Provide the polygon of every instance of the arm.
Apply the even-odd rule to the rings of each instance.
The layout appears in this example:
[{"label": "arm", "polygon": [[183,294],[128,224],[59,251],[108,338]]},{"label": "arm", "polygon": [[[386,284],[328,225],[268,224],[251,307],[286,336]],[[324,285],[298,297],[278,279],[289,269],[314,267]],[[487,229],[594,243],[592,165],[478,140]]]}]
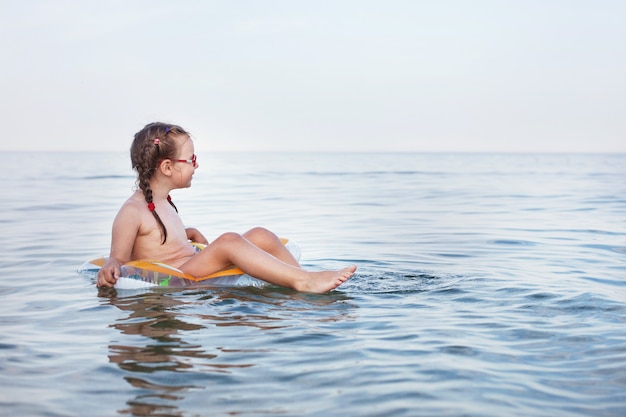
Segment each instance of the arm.
[{"label": "arm", "polygon": [[186,233],[189,240],[207,245],[208,245],[208,241],[202,233],[198,230],[194,228],[186,228]]},{"label": "arm", "polygon": [[112,240],[110,254],[105,263],[98,273],[97,280],[98,287],[113,287],[120,275],[120,267],[125,263],[130,261],[133,248],[139,229],[139,220],[140,216],[131,205],[125,204],[120,210],[114,221],[112,231]]}]

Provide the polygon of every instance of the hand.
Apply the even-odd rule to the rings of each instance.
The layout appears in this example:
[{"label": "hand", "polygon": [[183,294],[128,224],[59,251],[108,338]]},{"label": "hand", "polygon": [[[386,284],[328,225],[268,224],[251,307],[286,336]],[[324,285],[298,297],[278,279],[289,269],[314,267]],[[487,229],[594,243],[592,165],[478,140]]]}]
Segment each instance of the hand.
[{"label": "hand", "polygon": [[117,281],[120,275],[121,267],[122,263],[116,258],[109,257],[98,273],[97,278],[97,287],[113,287]]},{"label": "hand", "polygon": [[201,243],[207,245],[208,245],[208,241],[200,231],[194,228],[188,228],[186,229],[187,237],[188,239],[194,242]]}]

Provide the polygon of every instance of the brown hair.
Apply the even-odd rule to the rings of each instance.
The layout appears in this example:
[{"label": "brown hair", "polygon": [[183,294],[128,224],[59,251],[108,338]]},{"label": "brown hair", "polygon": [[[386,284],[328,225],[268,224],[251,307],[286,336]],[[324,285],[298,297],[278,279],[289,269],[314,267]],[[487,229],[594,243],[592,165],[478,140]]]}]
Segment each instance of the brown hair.
[{"label": "brown hair", "polygon": [[[154,122],[146,125],[143,129],[136,133],[130,149],[131,159],[133,169],[137,171],[137,185],[142,192],[148,205],[158,224],[162,234],[162,244],[166,243],[167,233],[165,226],[154,208],[152,192],[149,181],[157,170],[160,162],[166,159],[176,159],[178,151],[177,143],[174,138],[181,135],[190,135],[180,126],[158,122]],[[178,211],[174,204],[168,196],[168,202]]]}]

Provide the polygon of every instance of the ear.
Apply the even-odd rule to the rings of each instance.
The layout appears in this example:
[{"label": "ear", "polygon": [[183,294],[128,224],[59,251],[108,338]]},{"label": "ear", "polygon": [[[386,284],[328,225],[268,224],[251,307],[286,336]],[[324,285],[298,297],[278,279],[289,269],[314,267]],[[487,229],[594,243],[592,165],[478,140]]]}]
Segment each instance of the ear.
[{"label": "ear", "polygon": [[173,168],[173,164],[171,160],[169,159],[163,159],[159,164],[157,168],[163,175],[167,176],[171,176],[172,174]]}]

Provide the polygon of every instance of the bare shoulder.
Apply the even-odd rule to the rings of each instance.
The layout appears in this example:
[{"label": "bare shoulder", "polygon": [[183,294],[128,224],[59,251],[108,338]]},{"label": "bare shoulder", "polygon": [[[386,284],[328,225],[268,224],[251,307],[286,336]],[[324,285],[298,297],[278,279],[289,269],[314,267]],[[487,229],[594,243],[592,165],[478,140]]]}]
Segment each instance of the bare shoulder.
[{"label": "bare shoulder", "polygon": [[120,211],[124,210],[125,211],[130,211],[135,213],[140,210],[145,209],[146,205],[145,200],[141,197],[139,197],[136,192],[128,198],[124,203],[120,209]]},{"label": "bare shoulder", "polygon": [[115,219],[115,224],[125,227],[130,227],[134,229],[138,229],[141,223],[146,210],[145,203],[134,194],[126,200],[119,210]]},{"label": "bare shoulder", "polygon": [[126,262],[132,259],[132,254],[133,248],[142,228],[143,217],[140,211],[141,207],[137,199],[131,196],[122,206],[119,210],[113,223],[112,232],[111,256],[123,262]]},{"label": "bare shoulder", "polygon": [[118,216],[121,214],[125,216],[138,216],[142,209],[145,209],[145,203],[142,203],[134,194],[127,199],[124,203],[118,212]]}]

